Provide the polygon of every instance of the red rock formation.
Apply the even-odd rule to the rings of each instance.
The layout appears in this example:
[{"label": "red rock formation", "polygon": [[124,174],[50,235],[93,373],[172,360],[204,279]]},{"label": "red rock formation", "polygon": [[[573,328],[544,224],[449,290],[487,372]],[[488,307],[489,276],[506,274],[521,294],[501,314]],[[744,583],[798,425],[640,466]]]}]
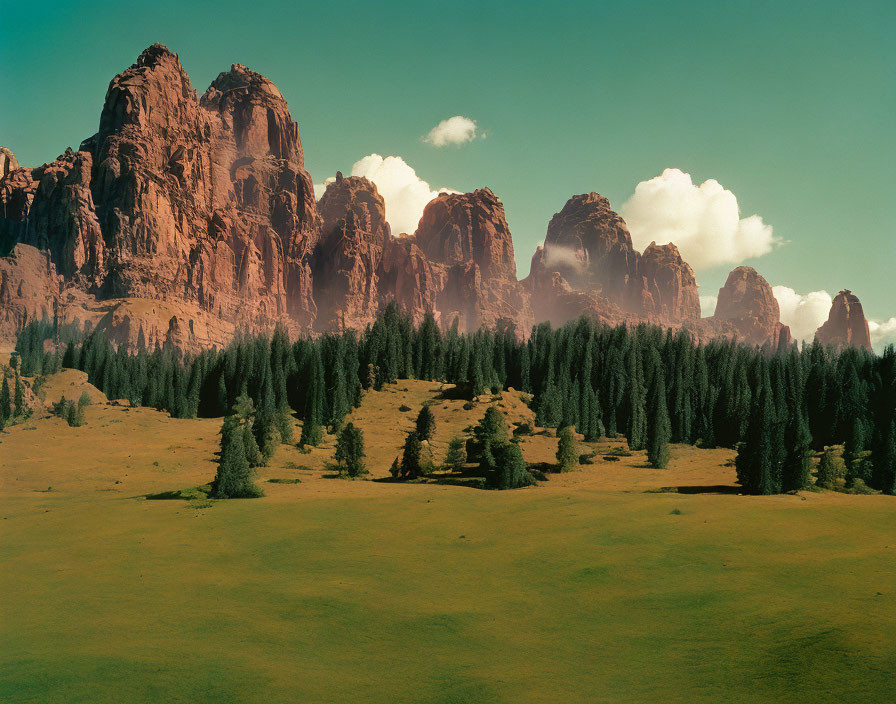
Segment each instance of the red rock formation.
[{"label": "red rock formation", "polygon": [[544,247],[543,262],[546,269],[559,272],[573,289],[603,296],[625,309],[629,309],[634,299],[629,284],[636,277],[638,253],[633,248],[630,234],[623,219],[611,209],[607,198],[593,192],[571,197],[560,212],[554,215],[548,226]]},{"label": "red rock formation", "polygon": [[9,257],[0,257],[0,342],[10,346],[15,343],[17,331],[21,329],[27,320],[53,319],[60,300],[60,279],[48,254],[28,245],[17,243]]},{"label": "red rock formation", "polygon": [[773,346],[790,344],[792,340],[789,327],[781,324],[779,306],[767,281],[751,267],[741,266],[730,272],[725,284],[719,291],[716,309],[711,321],[715,323],[728,324],[733,326],[739,340],[754,345],[769,343]]},{"label": "red rock formation", "polygon": [[13,171],[19,168],[18,162],[12,151],[5,147],[0,146],[0,179],[4,178]]},{"label": "red rock formation", "polygon": [[822,345],[840,348],[848,346],[860,347],[868,350],[872,350],[868,323],[864,315],[862,305],[858,298],[849,289],[840,291],[833,300],[827,321],[816,331],[815,337]]},{"label": "red rock formation", "polygon": [[546,319],[559,323],[584,314],[597,319],[619,322],[627,318],[639,318],[662,324],[676,324],[700,319],[699,297],[693,272],[672,244],[658,246],[653,242],[641,256],[634,248],[625,221],[610,208],[609,200],[595,192],[572,197],[549,224],[543,250],[536,253],[527,283],[532,294],[536,320]]},{"label": "red rock formation", "polygon": [[314,261],[314,294],[319,313],[316,326],[323,331],[340,330],[347,328],[362,329],[375,319],[379,304],[378,287],[378,271],[386,243],[391,237],[390,228],[385,219],[385,208],[383,200],[372,183],[363,177],[344,177],[338,172],[335,182],[330,183],[318,204],[323,223],[320,239]]},{"label": "red rock formation", "polygon": [[398,306],[410,314],[416,323],[420,323],[427,312],[432,312],[436,317],[437,321],[441,323],[441,314],[438,308],[438,298],[445,285],[445,272],[443,267],[433,265],[419,247],[414,236],[391,237],[386,243],[379,273],[379,287],[381,304],[385,305],[390,301],[396,302]]},{"label": "red rock formation", "polygon": [[456,320],[460,331],[474,331],[483,326],[491,327],[512,322],[520,334],[527,334],[533,322],[527,290],[517,281],[513,244],[501,201],[488,188],[464,194],[441,194],[426,206],[415,234],[416,243],[435,268],[444,270],[444,288],[438,293],[437,304],[443,326],[450,326]]},{"label": "red rock formation", "polygon": [[[97,294],[101,299],[122,298],[156,299],[182,308],[189,318],[197,307],[221,322],[213,327],[225,330],[237,325],[257,330],[282,321],[295,331],[309,328],[317,313],[312,294],[310,259],[319,235],[320,221],[296,126],[280,93],[270,81],[239,64],[219,75],[200,100],[175,54],[157,43],[142,53],[135,64],[111,80],[97,134],[84,142],[79,153],[68,151],[55,162],[36,169],[15,170],[0,182],[0,252],[20,241],[47,250],[68,284]],[[167,327],[168,320],[158,321],[152,327]]]},{"label": "red rock formation", "polygon": [[641,310],[645,313],[665,322],[677,322],[700,319],[701,313],[697,284],[692,268],[681,257],[677,247],[672,243],[658,246],[653,241],[644,251],[638,262],[638,275],[641,293]]}]

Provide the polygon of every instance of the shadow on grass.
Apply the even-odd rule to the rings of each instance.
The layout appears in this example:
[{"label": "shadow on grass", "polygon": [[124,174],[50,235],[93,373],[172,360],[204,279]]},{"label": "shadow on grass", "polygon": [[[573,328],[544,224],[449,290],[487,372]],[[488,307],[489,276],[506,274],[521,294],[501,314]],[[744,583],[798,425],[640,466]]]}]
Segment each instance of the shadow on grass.
[{"label": "shadow on grass", "polygon": [[662,487],[647,490],[645,493],[668,493],[691,494],[714,494],[735,495],[743,492],[741,487],[733,485],[697,485],[695,486]]},{"label": "shadow on grass", "polygon": [[207,499],[211,490],[211,484],[205,485],[178,490],[173,490],[143,495],[146,500],[188,500],[186,501]]}]

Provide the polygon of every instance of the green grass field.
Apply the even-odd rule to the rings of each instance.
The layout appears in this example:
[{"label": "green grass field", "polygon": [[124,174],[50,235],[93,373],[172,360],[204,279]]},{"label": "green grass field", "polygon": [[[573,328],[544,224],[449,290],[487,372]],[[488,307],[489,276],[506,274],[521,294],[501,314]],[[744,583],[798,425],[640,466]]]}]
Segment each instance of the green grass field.
[{"label": "green grass field", "polygon": [[[674,447],[669,470],[646,469],[642,455],[586,466],[531,489],[492,493],[454,486],[330,480],[322,468],[333,442],[307,455],[283,446],[259,478],[267,498],[213,502],[146,501],[144,494],[197,485],[212,478],[219,420],[174,420],[150,410],[97,405],[89,407],[86,426],[71,429],[55,417],[28,421],[5,432],[0,443],[0,702],[387,702],[391,703],[682,702],[889,702],[896,691],[896,501],[892,497],[813,493],[772,497],[741,497],[732,492],[731,452]],[[385,392],[368,395],[353,419],[366,429],[373,476],[384,476],[422,399],[437,399],[438,385],[402,381]],[[460,401],[437,402],[437,451],[456,432],[481,416],[485,405],[463,412]],[[527,459],[549,460],[557,439],[537,435],[523,443]],[[528,411],[512,393],[498,400],[511,419]],[[268,484],[267,478],[301,478],[298,484]],[[656,492],[666,486],[686,487],[686,493]],[[415,412],[397,412],[403,401]]]}]

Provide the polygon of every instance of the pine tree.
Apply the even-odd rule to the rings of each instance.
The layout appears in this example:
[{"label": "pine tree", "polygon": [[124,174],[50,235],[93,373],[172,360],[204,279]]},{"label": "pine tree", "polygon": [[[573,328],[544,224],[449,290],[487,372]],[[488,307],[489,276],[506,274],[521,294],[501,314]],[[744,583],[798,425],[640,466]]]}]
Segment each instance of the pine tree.
[{"label": "pine tree", "polygon": [[459,472],[463,471],[467,456],[464,439],[458,436],[454,436],[449,443],[448,449],[443,466],[444,471]]},{"label": "pine tree", "polygon": [[414,479],[426,475],[431,474],[432,470],[431,460],[424,448],[423,442],[417,433],[414,431],[407,436],[403,451],[400,469],[400,476],[410,479]]},{"label": "pine tree", "polygon": [[299,444],[303,446],[309,445],[316,446],[321,442],[323,433],[322,428],[324,409],[324,373],[319,348],[316,344],[312,350],[308,368],[308,390],[306,396],[306,403],[302,431]]},{"label": "pine tree", "polygon": [[487,487],[494,489],[509,490],[533,485],[537,482],[528,470],[527,465],[517,444],[505,442],[490,446],[488,454],[489,460],[485,475]]},{"label": "pine tree", "polygon": [[8,375],[5,372],[2,387],[0,387],[0,425],[13,417],[13,408],[11,402],[11,398]]},{"label": "pine tree", "polygon": [[764,384],[759,395],[752,407],[745,439],[739,446],[736,461],[736,466],[738,481],[747,493],[758,494],[770,494],[779,493],[781,486],[775,482],[774,449],[772,445],[772,424],[774,420],[771,389]]},{"label": "pine tree", "polygon": [[337,441],[335,453],[335,459],[341,473],[354,478],[368,473],[364,463],[364,436],[362,430],[350,422],[340,432]]},{"label": "pine tree", "polygon": [[646,444],[647,422],[645,404],[645,392],[643,384],[643,371],[640,359],[639,349],[634,342],[629,354],[628,367],[628,417],[627,434],[630,451],[644,450]]},{"label": "pine tree", "polygon": [[558,432],[558,447],[556,455],[560,472],[568,472],[573,470],[578,464],[578,453],[572,426],[565,426]]},{"label": "pine tree", "polygon": [[251,498],[263,496],[263,491],[252,482],[252,472],[246,456],[244,442],[244,434],[238,416],[232,415],[225,418],[222,428],[222,435],[220,459],[216,476],[212,483],[211,496],[218,499],[233,498]]},{"label": "pine tree", "polygon": [[787,421],[785,436],[785,453],[782,471],[781,491],[797,491],[805,488],[811,484],[811,438],[808,427],[808,422],[799,405],[796,409],[792,410]]},{"label": "pine tree", "polygon": [[651,403],[650,422],[648,426],[647,454],[649,463],[655,468],[664,469],[668,466],[669,452],[668,445],[671,435],[671,426],[666,403],[666,389],[662,369],[658,369],[655,374],[650,401]]},{"label": "pine tree", "polygon": [[421,409],[416,419],[416,431],[421,440],[431,441],[435,430],[435,418],[429,405],[424,405]]}]

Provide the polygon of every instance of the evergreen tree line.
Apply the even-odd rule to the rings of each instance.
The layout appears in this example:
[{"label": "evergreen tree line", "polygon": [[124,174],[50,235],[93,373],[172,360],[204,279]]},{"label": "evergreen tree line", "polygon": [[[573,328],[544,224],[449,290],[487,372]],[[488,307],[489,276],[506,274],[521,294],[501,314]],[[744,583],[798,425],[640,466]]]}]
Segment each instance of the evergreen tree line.
[{"label": "evergreen tree line", "polygon": [[[470,396],[509,387],[532,393],[537,425],[559,428],[573,426],[588,441],[623,434],[632,450],[647,450],[652,465],[666,466],[669,442],[739,449],[738,476],[746,492],[773,493],[799,488],[808,482],[809,452],[844,443],[848,478],[889,493],[896,493],[896,352],[890,347],[880,356],[851,347],[838,352],[815,344],[774,349],[750,347],[728,339],[696,344],[689,333],[645,325],[608,327],[583,318],[556,329],[545,323],[534,327],[528,341],[520,341],[511,325],[462,335],[454,328],[443,334],[430,314],[417,326],[394,306],[389,306],[367,330],[290,341],[282,329],[269,336],[238,335],[226,348],[186,356],[174,349],[114,348],[100,333],[69,340],[63,353],[43,353],[39,366],[79,367],[109,398],[128,398],[132,404],[152,406],[178,417],[227,416],[239,396],[246,394],[255,407],[254,434],[260,447],[278,425],[285,433],[292,411],[304,420],[301,443],[316,445],[324,429],[340,430],[344,416],[359,402],[362,390],[408,378],[448,381]],[[33,361],[44,340],[60,337],[52,323],[30,323],[20,339],[22,360],[27,351]]]}]

